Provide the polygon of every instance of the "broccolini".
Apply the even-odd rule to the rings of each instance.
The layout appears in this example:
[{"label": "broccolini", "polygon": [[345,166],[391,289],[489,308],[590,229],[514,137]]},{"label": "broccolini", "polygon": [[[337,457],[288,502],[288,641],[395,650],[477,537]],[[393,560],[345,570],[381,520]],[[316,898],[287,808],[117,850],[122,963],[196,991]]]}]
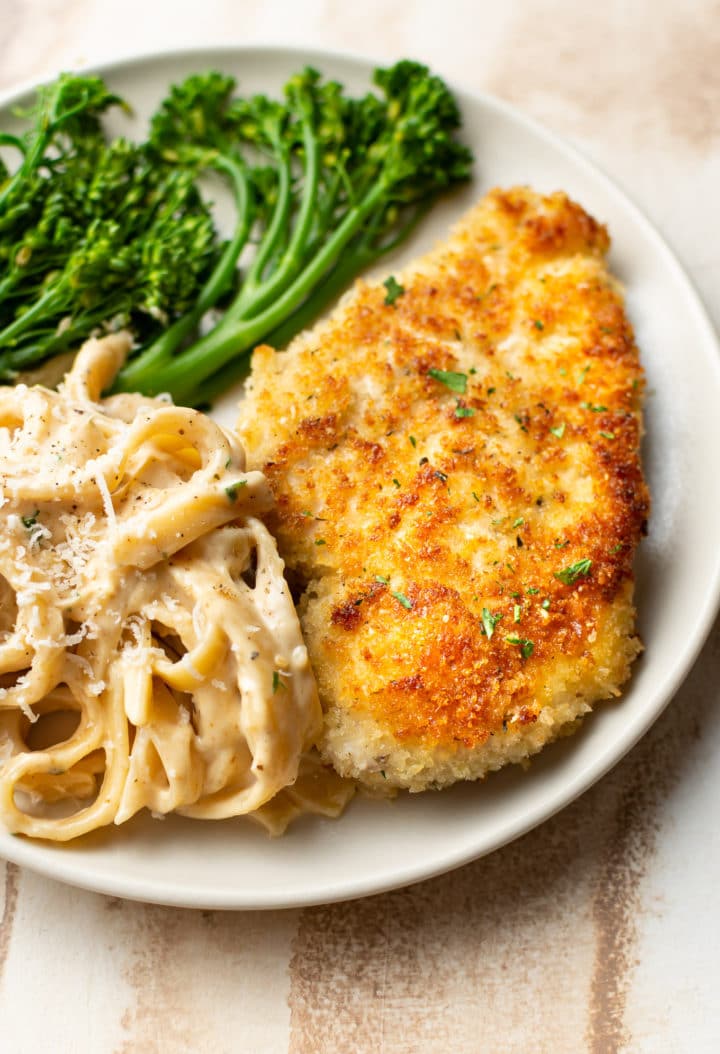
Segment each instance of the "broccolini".
[{"label": "broccolini", "polygon": [[[470,176],[471,153],[457,138],[461,114],[445,83],[419,63],[403,61],[374,73],[375,90],[357,98],[309,67],[289,79],[281,98],[236,95],[235,79],[217,72],[195,74],[171,89],[151,120],[147,141],[137,144],[104,138],[101,117],[110,106],[123,105],[97,78],[67,75],[41,91],[29,131],[21,138],[5,135],[0,142],[20,149],[21,161],[14,174],[0,168],[0,260],[7,266],[0,282],[0,377],[11,380],[16,371],[81,342],[89,333],[122,325],[134,332],[136,350],[115,381],[115,390],[170,393],[177,402],[204,405],[231,382],[252,348],[262,340],[281,345],[316,318],[359,272],[403,239],[441,192]],[[226,183],[235,213],[227,241],[218,234],[205,187],[208,178]]]}]

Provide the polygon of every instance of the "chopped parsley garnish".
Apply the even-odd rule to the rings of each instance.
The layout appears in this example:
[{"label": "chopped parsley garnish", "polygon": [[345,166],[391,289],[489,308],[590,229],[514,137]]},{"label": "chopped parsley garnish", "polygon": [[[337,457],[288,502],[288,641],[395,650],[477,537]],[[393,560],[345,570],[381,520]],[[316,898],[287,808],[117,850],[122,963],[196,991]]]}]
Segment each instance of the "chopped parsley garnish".
[{"label": "chopped parsley garnish", "polygon": [[588,373],[590,369],[590,365],[586,365],[582,370],[578,378],[577,384],[579,385],[583,384]]},{"label": "chopped parsley garnish", "polygon": [[448,478],[447,474],[439,470],[435,470],[433,475],[442,482],[446,482]]},{"label": "chopped parsley garnish", "polygon": [[238,493],[241,488],[247,485],[247,480],[242,480],[236,482],[225,488],[225,492],[228,498],[233,503],[237,498]]},{"label": "chopped parsley garnish", "polygon": [[527,433],[528,429],[523,419],[519,414],[515,413],[513,416],[516,421],[520,426],[521,430]]},{"label": "chopped parsley garnish", "polygon": [[594,413],[599,413],[607,411],[608,407],[602,404],[594,405],[590,402],[585,402],[581,403],[581,408],[589,410]]},{"label": "chopped parsley garnish", "polygon": [[399,480],[397,478],[393,478],[392,483],[398,488],[400,488],[401,485]]},{"label": "chopped parsley garnish", "polygon": [[391,596],[397,600],[404,608],[409,610],[412,609],[412,603],[403,593],[391,591]]},{"label": "chopped parsley garnish", "polygon": [[619,542],[621,543],[616,544],[613,548],[609,550],[610,554],[613,555],[620,551],[624,546],[624,542]]},{"label": "chopped parsley garnish", "polygon": [[489,396],[493,394],[496,390],[496,388],[494,387],[490,387],[486,389],[486,394]]},{"label": "chopped parsley garnish", "polygon": [[608,431],[600,431],[599,434],[602,437],[608,440],[614,440],[616,437],[614,432]]},{"label": "chopped parsley garnish", "polygon": [[550,432],[559,439],[562,439],[564,435],[566,427],[566,425],[564,422],[559,425],[555,427],[550,427]]},{"label": "chopped parsley garnish", "polygon": [[515,604],[513,607],[513,620],[515,624],[520,623],[522,614],[522,608],[520,604]]},{"label": "chopped parsley garnish", "polygon": [[383,284],[386,291],[384,303],[391,306],[395,304],[396,300],[405,293],[404,287],[398,283],[394,276],[390,275]]},{"label": "chopped parsley garnish", "polygon": [[513,522],[511,526],[513,529],[523,525],[525,521],[523,517],[517,517]]},{"label": "chopped parsley garnish", "polygon": [[412,446],[416,448],[416,440],[414,436],[410,435],[409,440]]},{"label": "chopped parsley garnish", "polygon": [[471,492],[474,499],[477,503],[480,503],[480,499],[476,493],[477,492],[473,491]]},{"label": "chopped parsley garnish", "polygon": [[30,516],[26,517],[21,517],[21,521],[24,527],[29,530],[37,524],[38,520],[39,513],[39,509],[36,509],[34,513]]},{"label": "chopped parsley garnish", "polygon": [[537,319],[535,320],[534,321],[534,325],[537,330],[542,331],[544,328],[544,324],[541,320]]},{"label": "chopped parsley garnish", "polygon": [[530,595],[535,595],[539,593],[539,588],[534,587],[530,587],[525,591]]},{"label": "chopped parsley garnish", "polygon": [[389,578],[384,576],[376,575],[375,577],[375,581],[381,584],[385,585],[389,584]]},{"label": "chopped parsley garnish", "polygon": [[272,687],[272,691],[274,695],[279,688],[283,688],[284,686],[279,674],[278,671],[274,671],[273,674]]},{"label": "chopped parsley garnish", "polygon": [[492,638],[496,626],[503,617],[502,614],[493,615],[488,608],[483,607],[482,612],[482,623],[484,631],[488,639]]},{"label": "chopped parsley garnish", "polygon": [[583,577],[588,575],[592,566],[592,561],[586,558],[578,561],[559,571],[554,573],[554,577],[559,580],[564,584],[571,585],[575,583],[579,577]]},{"label": "chopped parsley garnish", "polygon": [[232,458],[228,457],[225,463],[225,469],[226,469],[230,467],[232,462]]},{"label": "chopped parsley garnish", "polygon": [[551,602],[549,598],[545,598],[541,603],[541,607],[546,611],[550,609],[551,603]]},{"label": "chopped parsley garnish", "polygon": [[563,549],[569,544],[569,540],[560,541],[556,539],[553,546],[557,549]]},{"label": "chopped parsley garnish", "polygon": [[473,408],[462,406],[458,400],[454,413],[455,418],[466,418],[474,416],[476,412]]},{"label": "chopped parsley garnish", "polygon": [[428,375],[444,385],[452,391],[461,394],[465,394],[467,389],[467,375],[461,372],[440,370],[432,368],[428,370]]},{"label": "chopped parsley garnish", "polygon": [[325,539],[319,538],[321,539],[316,539],[314,543],[317,546],[321,546],[326,545],[326,543]]},{"label": "chopped parsley garnish", "polygon": [[521,654],[524,659],[530,658],[534,650],[534,645],[532,641],[513,634],[506,636],[505,641],[511,644],[520,646]]}]

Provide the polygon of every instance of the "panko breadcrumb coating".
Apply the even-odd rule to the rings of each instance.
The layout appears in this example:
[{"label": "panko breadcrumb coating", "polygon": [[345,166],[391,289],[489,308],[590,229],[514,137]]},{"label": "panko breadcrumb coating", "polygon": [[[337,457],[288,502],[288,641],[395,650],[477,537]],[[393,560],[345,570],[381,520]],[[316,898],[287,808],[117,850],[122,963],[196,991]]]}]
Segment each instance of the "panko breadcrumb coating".
[{"label": "panko breadcrumb coating", "polygon": [[523,762],[546,743],[574,727],[596,701],[618,695],[639,650],[633,603],[633,555],[645,527],[649,503],[639,458],[643,376],[620,288],[607,269],[608,232],[562,192],[543,197],[526,188],[493,191],[465,216],[445,243],[387,282],[359,282],[330,318],[295,340],[284,354],[259,347],[239,430],[252,467],[266,472],[278,504],[270,523],[292,578],[302,587],[301,618],[326,715],[320,751],[342,774],[375,788],[401,787],[416,791],[478,777],[509,762]]}]

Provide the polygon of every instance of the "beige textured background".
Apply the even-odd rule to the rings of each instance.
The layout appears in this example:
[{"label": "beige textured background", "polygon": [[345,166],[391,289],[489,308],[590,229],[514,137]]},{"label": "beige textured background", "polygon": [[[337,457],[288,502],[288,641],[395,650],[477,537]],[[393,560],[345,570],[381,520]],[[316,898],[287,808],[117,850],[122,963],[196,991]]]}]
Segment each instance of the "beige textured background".
[{"label": "beige textured background", "polygon": [[[502,851],[446,877],[358,903],[268,914],[189,912],[132,904],[69,889],[0,862],[0,1050],[5,1054],[38,1052],[257,1052],[395,1054],[699,1052],[718,1050],[717,954],[720,853],[715,790],[720,778],[720,710],[717,678],[720,634],[717,627],[688,681],[651,733],[604,781],[553,820]],[[353,49],[387,60],[406,55],[424,59],[455,81],[505,97],[579,145],[617,179],[667,236],[697,284],[718,325],[720,311],[720,4],[711,0],[606,0],[519,0],[502,4],[465,0],[368,0],[355,4],[328,0],[161,2],[150,0],[0,0],[0,91],[83,60],[179,44],[276,42]]]}]

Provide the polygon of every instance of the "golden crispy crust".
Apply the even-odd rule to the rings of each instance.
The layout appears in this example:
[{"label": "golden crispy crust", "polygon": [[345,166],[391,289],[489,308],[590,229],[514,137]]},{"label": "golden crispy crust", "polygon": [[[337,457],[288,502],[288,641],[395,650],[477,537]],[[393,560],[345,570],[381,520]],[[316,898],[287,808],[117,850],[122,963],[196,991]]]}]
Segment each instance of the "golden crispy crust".
[{"label": "golden crispy crust", "polygon": [[[391,764],[357,759],[362,751],[326,743],[327,752],[343,772],[370,777],[389,768],[394,783],[416,787],[450,780],[432,769],[437,758],[475,750],[511,725],[515,739],[543,713],[552,738],[548,715],[559,697],[590,703],[618,690],[639,647],[633,638],[632,561],[649,509],[639,458],[643,377],[620,291],[606,269],[607,231],[562,193],[543,197],[524,188],[492,192],[467,215],[447,242],[398,278],[405,291],[390,305],[382,283],[359,283],[331,319],[278,355],[266,347],[256,350],[252,383],[240,428],[252,465],[266,470],[278,504],[272,524],[290,571],[309,587],[302,606],[306,634],[327,712],[381,728],[384,742],[423,754],[422,774],[407,779]],[[592,563],[569,584],[554,576],[583,559]],[[554,675],[562,665],[561,690]]]}]

